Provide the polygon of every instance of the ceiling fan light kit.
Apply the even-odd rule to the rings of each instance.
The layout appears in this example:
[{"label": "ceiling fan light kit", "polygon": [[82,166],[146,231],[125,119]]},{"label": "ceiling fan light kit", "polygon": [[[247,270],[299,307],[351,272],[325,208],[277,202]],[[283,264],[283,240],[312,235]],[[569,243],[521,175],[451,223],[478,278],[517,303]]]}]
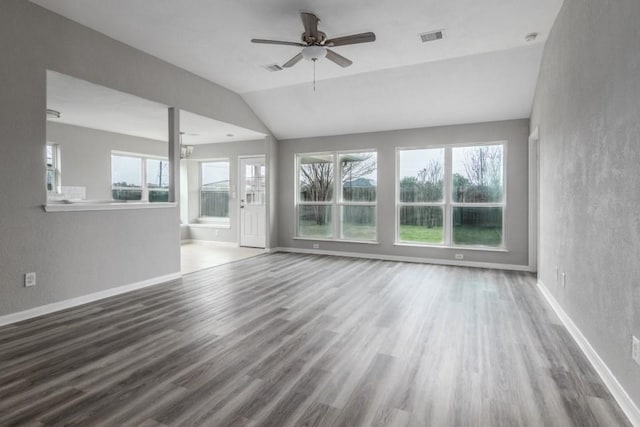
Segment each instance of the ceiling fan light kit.
[{"label": "ceiling fan light kit", "polygon": [[301,54],[304,59],[309,60],[315,61],[326,56],[327,54],[327,49],[324,47],[316,45],[311,45],[313,46],[308,46],[302,49]]},{"label": "ceiling fan light kit", "polygon": [[319,59],[326,57],[327,59],[344,68],[352,65],[352,61],[327,47],[332,47],[371,42],[375,41],[376,38],[374,32],[369,32],[340,37],[332,39],[328,39],[325,33],[318,30],[319,17],[312,13],[302,12],[301,16],[304,28],[301,38],[301,42],[295,42],[260,39],[252,39],[251,42],[255,43],[293,46],[302,47],[302,50],[292,58],[282,65],[282,68],[289,68],[295,65],[302,59],[313,61],[314,65],[314,91],[315,89],[315,63]]}]

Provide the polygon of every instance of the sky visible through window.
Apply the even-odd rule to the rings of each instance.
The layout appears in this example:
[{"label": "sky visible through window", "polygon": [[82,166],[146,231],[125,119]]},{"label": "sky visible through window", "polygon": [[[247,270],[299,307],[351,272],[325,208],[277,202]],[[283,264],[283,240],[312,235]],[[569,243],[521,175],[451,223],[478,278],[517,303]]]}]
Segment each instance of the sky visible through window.
[{"label": "sky visible through window", "polygon": [[429,164],[433,162],[438,162],[444,167],[444,148],[436,148],[434,149],[428,149],[406,150],[400,151],[400,163],[401,167],[400,172],[400,179],[411,177],[417,177],[422,169]]},{"label": "sky visible through window", "polygon": [[208,162],[202,164],[202,186],[217,186],[224,185],[228,186],[229,182],[229,162]]},{"label": "sky visible through window", "polygon": [[157,188],[169,188],[169,165],[168,161],[164,160],[156,159],[146,159],[146,164],[147,186],[150,188],[154,187]]},{"label": "sky visible through window", "polygon": [[125,183],[128,186],[132,186],[141,187],[142,183],[142,166],[140,158],[123,156],[114,156],[112,158],[112,181],[113,185]]}]

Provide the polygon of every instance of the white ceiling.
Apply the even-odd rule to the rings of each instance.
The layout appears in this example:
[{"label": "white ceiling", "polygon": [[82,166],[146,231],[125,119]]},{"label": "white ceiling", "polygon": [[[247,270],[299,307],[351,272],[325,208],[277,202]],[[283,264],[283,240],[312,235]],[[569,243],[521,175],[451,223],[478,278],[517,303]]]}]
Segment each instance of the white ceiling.
[{"label": "white ceiling", "polygon": [[[381,129],[361,125],[368,117],[375,116],[389,104],[410,106],[399,115],[388,109],[390,117],[385,120],[385,129],[399,129],[410,123],[414,126],[462,123],[470,116],[447,107],[435,117],[432,110],[415,109],[420,105],[409,88],[438,88],[425,100],[430,106],[446,104],[453,98],[461,105],[474,104],[485,112],[476,116],[491,120],[507,119],[502,112],[509,111],[511,116],[528,117],[540,59],[540,51],[563,0],[402,0],[326,0],[322,2],[308,0],[218,1],[202,0],[156,1],[151,8],[147,0],[33,0],[36,3],[114,38],[240,93],[278,138],[301,137]],[[249,40],[254,37],[298,41],[302,30],[299,11],[312,11],[321,18],[320,29],[333,37],[368,31],[376,32],[377,42],[336,48],[337,52],[353,60],[354,64],[346,70],[324,59],[317,67],[318,89],[314,95],[310,85],[313,71],[310,62],[302,62],[291,69],[270,73],[261,66],[274,63],[282,64],[298,52],[296,47],[251,44]],[[484,68],[485,75],[490,74],[491,53],[503,51],[500,74],[512,81],[519,75],[524,88],[514,91],[513,85],[493,85],[473,76],[476,66]],[[336,106],[352,115],[350,121],[358,126],[346,126],[343,114],[322,114],[322,128],[309,118],[308,111],[334,111]],[[437,29],[446,29],[446,40],[422,44],[418,33]],[[541,33],[538,40],[528,48],[523,36],[531,32]],[[448,78],[440,82],[425,79],[425,75],[449,77],[452,73],[460,79]],[[478,94],[492,89],[490,96],[479,101]],[[411,79],[398,84],[387,79],[400,77]],[[533,71],[523,73],[522,58]],[[448,61],[455,58],[466,58],[466,62]],[[273,108],[264,107],[271,101],[275,102]]]},{"label": "white ceiling", "polygon": [[[50,121],[163,141],[168,141],[168,117],[167,106],[128,94],[52,71],[47,71],[47,108],[59,111],[62,116],[58,119],[49,119]],[[265,135],[257,132],[181,110],[180,120],[184,143],[194,145],[212,143],[262,139]]]}]

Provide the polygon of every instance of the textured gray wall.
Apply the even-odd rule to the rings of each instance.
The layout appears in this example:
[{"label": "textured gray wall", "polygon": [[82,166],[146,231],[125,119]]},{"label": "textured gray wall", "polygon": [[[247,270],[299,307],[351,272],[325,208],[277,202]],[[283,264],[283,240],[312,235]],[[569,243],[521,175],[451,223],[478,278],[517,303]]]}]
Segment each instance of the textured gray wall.
[{"label": "textured gray wall", "polygon": [[238,174],[238,156],[265,155],[267,147],[264,139],[256,141],[242,141],[226,143],[218,143],[195,146],[193,154],[187,161],[188,197],[188,224],[198,224],[200,188],[200,164],[202,160],[221,159],[227,159],[230,163],[230,186],[236,193],[236,197],[230,199],[229,204],[230,228],[215,228],[208,226],[190,226],[190,238],[196,240],[228,242],[238,242],[239,230],[238,199],[239,195]]},{"label": "textured gray wall", "polygon": [[[0,172],[0,315],[10,313],[180,271],[178,208],[121,211],[45,213],[42,208],[47,197],[44,183],[46,128],[44,111],[46,107],[46,70],[50,69],[138,96],[258,131],[269,132],[239,96],[221,87],[23,0],[2,0],[0,4]],[[30,271],[38,272],[38,287],[23,288],[23,274]]]},{"label": "textured gray wall", "polygon": [[47,141],[58,144],[60,148],[61,182],[63,186],[86,186],[86,198],[92,200],[111,200],[112,196],[111,187],[111,152],[115,150],[143,154],[168,157],[168,142],[159,141],[58,123],[47,121]]},{"label": "textured gray wall", "polygon": [[[529,122],[525,119],[509,121],[384,132],[278,141],[278,186],[279,190],[278,221],[279,246],[284,247],[311,249],[313,243],[319,243],[321,250],[342,251],[399,256],[454,260],[455,253],[464,253],[464,261],[508,264],[525,266],[528,262],[528,182],[527,169]],[[506,244],[508,252],[400,246],[395,244],[395,147],[408,147],[476,142],[503,141],[507,141],[507,175]],[[295,212],[294,207],[295,153],[348,150],[378,149],[378,245],[366,244],[301,240],[295,239]]]},{"label": "textured gray wall", "polygon": [[[566,0],[546,45],[530,127],[540,126],[540,154],[541,176],[539,278],[552,293],[638,405],[640,405],[640,367],[631,360],[631,335],[640,336],[640,37],[640,2],[636,0]],[[567,275],[567,288],[562,288],[556,280],[555,266]]]}]

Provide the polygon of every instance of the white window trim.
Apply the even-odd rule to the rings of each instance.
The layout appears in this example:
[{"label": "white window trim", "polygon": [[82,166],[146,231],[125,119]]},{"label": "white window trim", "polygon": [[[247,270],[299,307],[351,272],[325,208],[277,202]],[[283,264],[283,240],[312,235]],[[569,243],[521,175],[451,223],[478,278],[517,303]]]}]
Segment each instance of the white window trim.
[{"label": "white window trim", "polygon": [[229,206],[231,206],[231,190],[232,186],[231,179],[232,174],[231,171],[231,160],[228,158],[214,158],[212,159],[202,159],[198,161],[198,215],[197,222],[203,224],[208,224],[216,228],[230,228],[230,219],[231,211],[227,217],[222,217],[204,216],[202,213],[202,185],[203,165],[206,163],[228,163],[229,195]]},{"label": "white window trim", "polygon": [[[129,201],[129,203],[136,202],[149,203],[149,192],[150,190],[148,186],[146,172],[147,167],[146,163],[146,159],[166,161],[169,164],[168,158],[162,156],[139,153],[128,152],[124,151],[112,150],[111,152],[110,163],[114,155],[118,156],[135,158],[139,158],[141,162],[141,180],[142,186],[139,188],[142,192],[140,201]],[[137,189],[137,187],[119,187],[113,186],[113,165],[111,162],[111,190],[128,190]],[[169,187],[165,188],[153,188],[152,191],[165,192],[169,193],[169,188],[171,184],[171,176],[169,175],[168,183]],[[169,203],[167,202],[152,202],[155,203]],[[171,171],[169,168],[169,174]]]},{"label": "white window trim", "polygon": [[[501,141],[472,142],[451,144],[402,147],[396,147],[395,200],[396,205],[395,214],[395,240],[394,245],[399,246],[426,247],[490,251],[499,252],[508,252],[506,223],[507,211],[507,170],[508,166],[507,157],[508,141]],[[499,203],[465,203],[453,202],[451,193],[453,173],[452,152],[453,148],[481,146],[493,146],[502,146],[503,152],[503,200]],[[444,156],[443,201],[439,202],[400,202],[400,152],[414,150],[428,150],[431,149],[444,149]],[[502,208],[502,241],[500,246],[470,245],[458,245],[453,242],[453,207],[497,207]],[[400,206],[439,206],[443,208],[443,243],[424,243],[399,240]]]},{"label": "white window trim", "polygon": [[[378,150],[373,148],[366,148],[362,149],[345,150],[337,151],[307,152],[295,153],[295,171],[294,175],[295,207],[294,236],[294,240],[307,240],[352,243],[378,244],[378,191],[377,187],[378,179]],[[343,195],[341,186],[342,182],[341,170],[339,166],[340,155],[352,153],[376,153],[376,202],[355,202],[343,200]],[[301,156],[324,156],[329,155],[333,156],[334,178],[333,201],[300,201],[300,176],[299,172]],[[374,240],[362,240],[342,237],[342,223],[341,208],[344,206],[367,206],[375,208],[375,222],[374,227],[376,236]],[[332,237],[306,236],[300,235],[299,218],[299,207],[304,206],[331,206],[332,224]]]}]

